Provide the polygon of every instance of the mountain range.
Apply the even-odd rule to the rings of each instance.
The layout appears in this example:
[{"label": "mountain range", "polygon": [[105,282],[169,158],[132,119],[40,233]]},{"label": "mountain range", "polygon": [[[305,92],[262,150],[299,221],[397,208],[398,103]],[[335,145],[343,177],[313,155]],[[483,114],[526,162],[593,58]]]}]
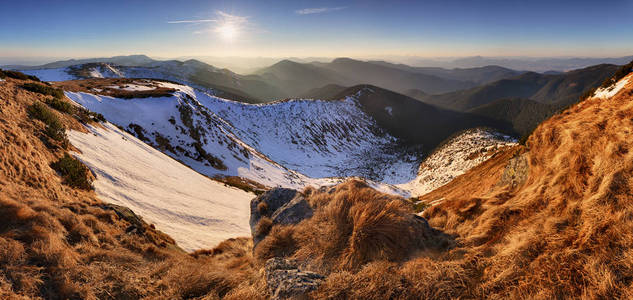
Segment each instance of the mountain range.
[{"label": "mountain range", "polygon": [[[509,136],[481,127],[462,131],[460,125],[476,127],[499,107],[509,107],[496,120],[533,119],[548,102],[519,98],[502,98],[460,112],[441,108],[374,85],[332,86],[333,99],[293,99],[254,104],[220,98],[207,89],[158,78],[124,78],[123,68],[104,63],[66,67],[92,78],[42,82],[39,78],[12,71],[0,71],[0,117],[1,176],[0,215],[5,220],[0,227],[0,296],[30,298],[270,298],[285,295],[297,298],[501,298],[511,295],[550,299],[558,296],[610,298],[628,294],[631,288],[625,275],[632,260],[622,253],[631,247],[631,169],[632,64],[620,67],[595,90],[588,90],[587,96],[539,124],[522,145]],[[64,71],[33,70],[47,76],[78,76]],[[554,94],[577,93],[579,89],[564,88]],[[427,146],[454,131],[431,150]],[[592,86],[599,79],[578,81]]]},{"label": "mountain range", "polygon": [[[416,68],[390,64],[383,62],[369,62],[343,58],[336,59],[329,63],[316,62],[308,63],[301,63],[289,60],[284,60],[248,75],[241,75],[226,69],[219,69],[197,60],[177,61],[173,60],[158,61],[142,55],[60,61],[33,67],[12,67],[30,74],[38,74],[43,77],[54,72],[64,75],[56,79],[79,79],[89,77],[85,71],[82,75],[69,69],[94,68],[94,64],[105,64],[118,70],[127,77],[147,77],[174,80],[227,93],[246,102],[267,102],[287,98],[296,98],[306,94],[310,91],[327,85],[334,84],[347,87],[360,84],[370,84],[400,92],[416,89],[431,94],[453,91],[476,86],[480,84],[520,74],[519,72],[499,67],[491,67],[449,70],[438,68]],[[71,74],[69,77],[62,74]]]},{"label": "mountain range", "polygon": [[[513,70],[497,66],[448,69],[432,67],[416,67],[379,61],[362,61],[345,58],[339,58],[329,62],[302,63],[289,60],[283,60],[249,75],[240,75],[225,69],[219,69],[196,60],[178,61],[157,61],[141,55],[136,56],[60,61],[22,71],[49,81],[102,77],[153,78],[169,80],[204,90],[216,96],[248,103],[263,103],[287,98],[305,99],[338,100],[365,90],[375,91],[363,107],[370,107],[369,102],[379,108],[372,110],[370,115],[380,122],[385,119],[383,108],[389,106],[403,121],[396,125],[382,124],[383,128],[388,128],[393,134],[409,144],[422,144],[429,152],[444,139],[458,131],[476,126],[485,126],[520,137],[528,133],[540,122],[566,106],[575,102],[585,93],[599,85],[617,69],[616,65],[603,64],[566,72],[550,72],[546,74]],[[425,106],[419,102],[429,104],[436,107]]]}]

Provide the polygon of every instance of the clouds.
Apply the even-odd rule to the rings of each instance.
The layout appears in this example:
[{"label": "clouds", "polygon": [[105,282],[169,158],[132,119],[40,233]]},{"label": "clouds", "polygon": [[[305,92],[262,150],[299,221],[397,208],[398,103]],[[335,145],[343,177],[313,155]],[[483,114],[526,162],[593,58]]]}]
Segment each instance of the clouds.
[{"label": "clouds", "polygon": [[202,19],[198,20],[183,20],[173,21],[169,21],[166,23],[172,24],[189,23],[200,23],[211,22],[215,22],[218,20],[210,19]]},{"label": "clouds", "polygon": [[169,24],[191,24],[195,25],[197,24],[212,23],[214,24],[200,27],[192,33],[196,34],[215,33],[225,39],[235,39],[239,34],[248,30],[251,26],[248,17],[235,15],[220,11],[215,11],[216,18],[212,19],[202,19],[180,20],[168,21]]},{"label": "clouds", "polygon": [[323,7],[319,8],[308,8],[297,10],[296,9],[295,13],[301,15],[318,14],[341,10],[345,9],[347,7]]}]

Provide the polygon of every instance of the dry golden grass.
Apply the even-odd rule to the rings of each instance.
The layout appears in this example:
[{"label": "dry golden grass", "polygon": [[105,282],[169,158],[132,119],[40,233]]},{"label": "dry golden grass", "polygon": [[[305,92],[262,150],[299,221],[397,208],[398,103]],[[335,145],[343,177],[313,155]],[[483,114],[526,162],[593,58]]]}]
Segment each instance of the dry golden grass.
[{"label": "dry golden grass", "polygon": [[633,287],[633,173],[633,140],[630,136],[633,132],[633,85],[629,84],[628,88],[612,99],[589,99],[574,106],[540,125],[528,141],[529,176],[524,184],[514,189],[504,186],[496,186],[488,181],[492,177],[499,178],[507,160],[489,161],[458,178],[450,184],[423,197],[427,200],[445,198],[444,202],[425,211],[424,215],[434,227],[456,235],[461,246],[447,253],[446,257],[458,256],[462,268],[478,275],[469,292],[461,295],[468,297],[538,298],[544,299],[578,297],[583,298],[630,298]]},{"label": "dry golden grass", "polygon": [[291,226],[273,226],[269,234],[255,249],[255,256],[260,259],[265,259],[278,256],[288,256],[307,263],[313,269],[322,273],[341,270],[348,271],[356,271],[369,262],[378,261],[404,261],[413,254],[423,250],[442,249],[450,243],[444,237],[424,231],[413,214],[411,206],[404,199],[379,193],[362,182],[356,180],[352,180],[336,186],[333,190],[317,191],[310,189],[304,192],[308,201],[315,211],[313,217]]},{"label": "dry golden grass", "polygon": [[[171,238],[147,224],[142,224],[142,233],[125,233],[132,224],[99,201],[93,191],[79,190],[62,184],[62,179],[49,165],[63,155],[64,151],[47,148],[41,139],[42,123],[28,118],[26,108],[36,102],[46,100],[46,96],[26,91],[19,87],[27,81],[8,79],[0,84],[0,221],[0,299],[182,299],[190,297],[213,299],[222,296],[236,295],[235,297],[257,294],[260,298],[266,295],[266,288],[260,288],[262,277],[252,255],[252,242],[245,238],[226,241],[214,249],[190,255],[179,249]],[[79,130],[83,128],[72,116],[54,111],[65,127]]]},{"label": "dry golden grass", "polygon": [[161,97],[168,97],[177,90],[170,88],[161,87],[152,83],[142,83],[155,89],[140,91],[130,91],[122,89],[124,87],[129,84],[138,84],[139,79],[117,78],[92,78],[94,79],[73,80],[61,82],[56,82],[52,83],[55,87],[60,88],[66,91],[94,93],[102,95],[125,99],[138,98]]},{"label": "dry golden grass", "polygon": [[[126,234],[127,222],[103,207],[93,193],[66,187],[48,165],[62,154],[46,148],[36,135],[42,125],[28,121],[25,109],[38,97],[20,90],[11,78],[0,90],[0,220],[0,298],[164,299],[262,299],[268,296],[261,264],[268,258],[281,256],[298,259],[304,268],[328,276],[323,284],[309,296],[316,299],[594,299],[633,298],[633,114],[633,83],[612,100],[590,99],[574,106],[540,125],[527,142],[527,146],[501,150],[491,159],[442,187],[422,197],[424,201],[443,200],[423,212],[429,223],[446,234],[432,233],[417,228],[409,203],[400,198],[381,194],[358,181],[349,181],[329,190],[306,189],[303,193],[314,210],[314,216],[295,225],[279,226],[264,220],[259,229],[268,233],[252,253],[252,242],[247,238],[227,240],[214,249],[187,254],[179,251],[170,238],[146,225],[146,234]],[[529,174],[521,185],[499,184],[508,162],[520,154],[528,160]],[[69,129],[76,125],[62,115]]]},{"label": "dry golden grass", "polygon": [[[394,203],[384,196],[349,182],[340,186],[332,193],[311,190],[304,191],[316,212],[313,218],[293,226],[273,227],[269,236],[256,248],[256,256],[263,258],[282,254],[304,261],[308,267],[328,276],[323,285],[310,296],[317,299],[498,299],[566,299],[571,298],[594,299],[630,299],[633,295],[633,150],[633,83],[613,99],[590,99],[574,106],[540,125],[528,141],[528,147],[504,148],[491,159],[454,180],[448,185],[420,198],[426,201],[445,199],[423,212],[431,225],[456,238],[456,246],[443,251],[410,252],[410,241],[424,239],[415,233],[409,236],[399,222],[404,214],[384,203]],[[505,169],[511,159],[519,156],[526,157],[529,167],[528,177],[522,184],[500,184]]]}]

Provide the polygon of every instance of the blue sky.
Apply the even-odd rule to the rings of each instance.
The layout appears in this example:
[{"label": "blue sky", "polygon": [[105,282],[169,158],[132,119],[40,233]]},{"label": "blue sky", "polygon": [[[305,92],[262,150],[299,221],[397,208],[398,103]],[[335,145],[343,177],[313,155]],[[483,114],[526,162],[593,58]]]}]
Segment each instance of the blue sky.
[{"label": "blue sky", "polygon": [[305,57],[326,56],[376,57],[392,55],[405,55],[433,57],[482,55],[487,56],[621,56],[633,54],[633,0],[573,1],[480,1],[438,1],[188,1],[60,1],[0,0],[0,57],[89,57],[141,53],[156,57],[200,56],[226,56]]}]

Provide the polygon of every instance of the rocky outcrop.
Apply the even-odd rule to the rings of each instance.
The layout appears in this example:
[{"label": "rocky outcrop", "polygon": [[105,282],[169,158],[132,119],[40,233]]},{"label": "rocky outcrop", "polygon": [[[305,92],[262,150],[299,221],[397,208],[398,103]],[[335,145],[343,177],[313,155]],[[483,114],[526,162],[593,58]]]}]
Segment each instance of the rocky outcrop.
[{"label": "rocky outcrop", "polygon": [[111,210],[115,212],[117,216],[131,224],[126,228],[126,233],[130,234],[134,233],[139,234],[143,234],[145,231],[145,223],[141,217],[136,214],[130,209],[127,207],[109,203],[101,206],[104,209]]},{"label": "rocky outcrop", "polygon": [[272,258],[267,261],[265,266],[266,282],[272,299],[308,299],[308,293],[318,288],[325,277],[316,273],[308,271],[301,271],[298,267],[296,261],[282,258]]},{"label": "rocky outcrop", "polygon": [[517,155],[509,160],[505,168],[498,185],[503,186],[509,185],[513,188],[520,186],[524,183],[527,178],[529,174],[529,165],[526,153]]},{"label": "rocky outcrop", "polygon": [[268,230],[270,226],[279,224],[283,225],[296,224],[303,220],[312,216],[313,211],[306,199],[297,190],[282,188],[274,188],[251,200],[251,213],[250,222],[251,232],[253,237],[254,247],[268,234]]}]

